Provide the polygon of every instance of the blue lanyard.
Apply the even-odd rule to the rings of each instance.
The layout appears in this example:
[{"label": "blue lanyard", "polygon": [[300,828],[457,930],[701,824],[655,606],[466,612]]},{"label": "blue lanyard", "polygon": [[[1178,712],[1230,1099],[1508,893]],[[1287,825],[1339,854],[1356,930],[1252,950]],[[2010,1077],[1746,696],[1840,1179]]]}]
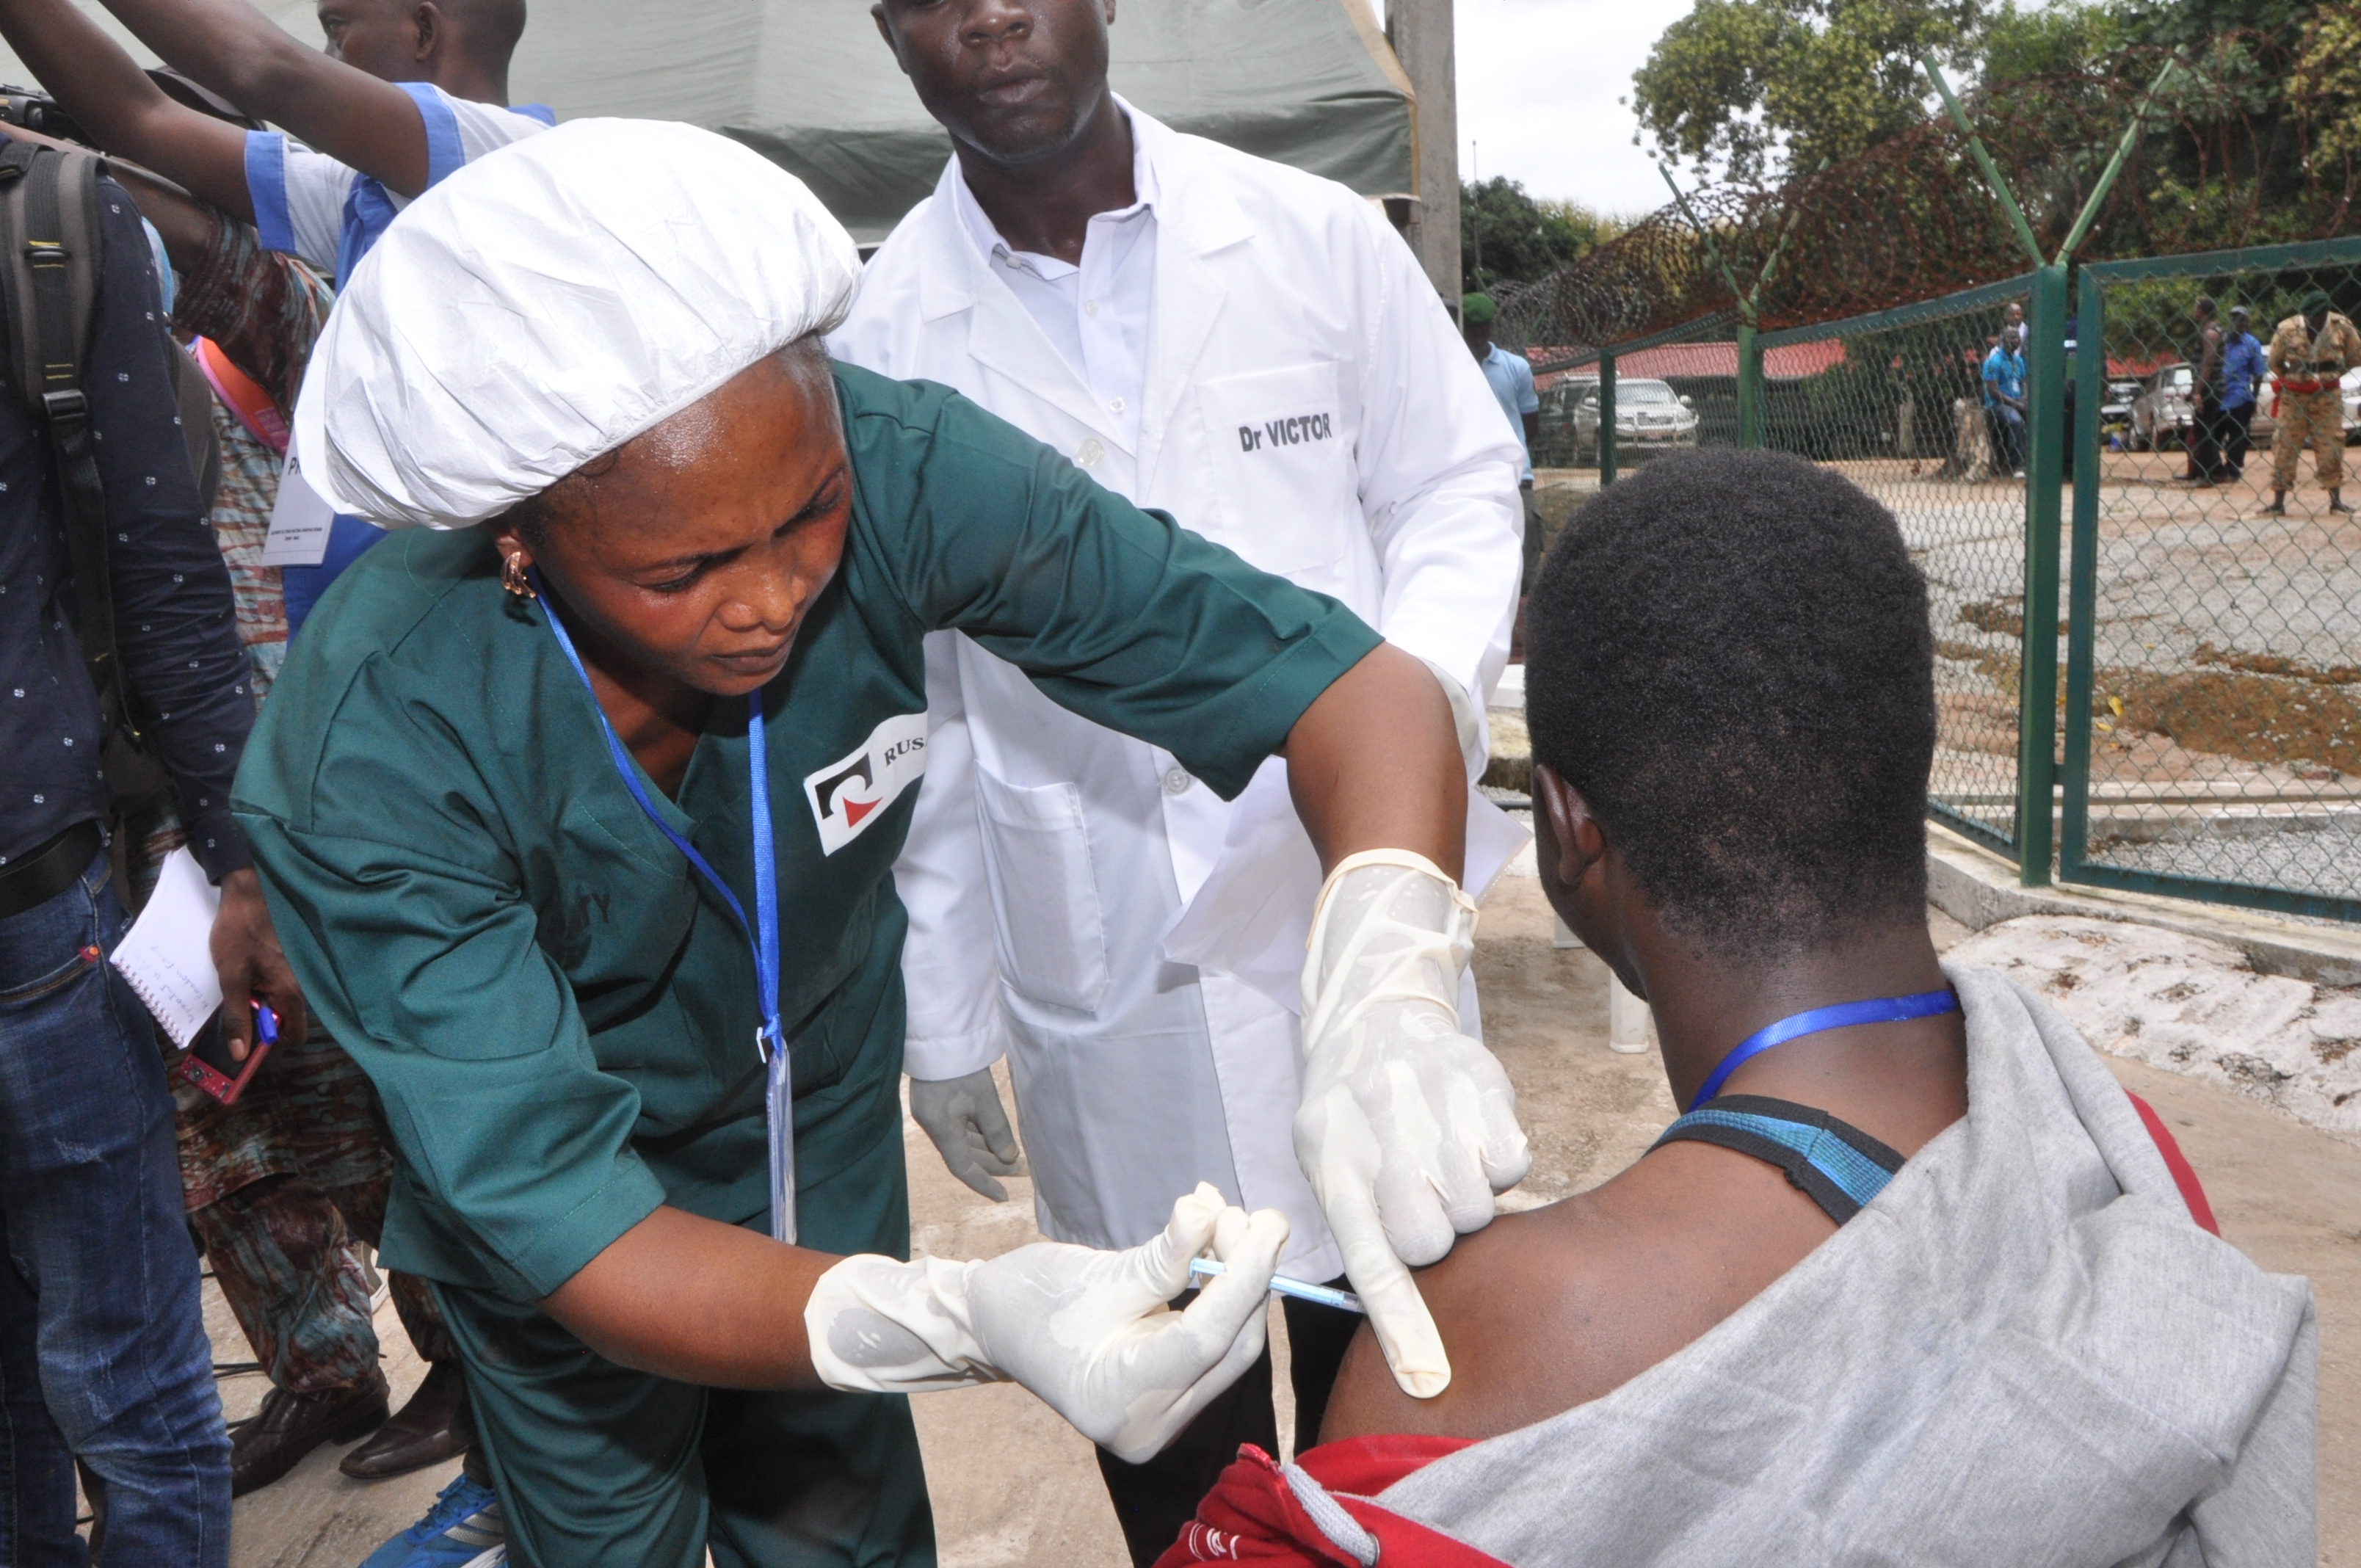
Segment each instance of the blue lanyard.
[{"label": "blue lanyard", "polygon": [[780,1015],[776,872],[761,689],[748,695],[748,740],[752,824],[757,920],[751,924],[735,894],[697,850],[666,822],[646,793],[635,767],[599,706],[588,672],[552,603],[537,569],[527,569],[533,590],[559,647],[586,686],[617,773],[644,814],[720,896],[747,938],[753,960],[763,1015],[754,1039],[758,1058],[767,1064],[766,1116],[770,1130],[772,1229],[774,1239],[793,1243],[796,1228],[793,1187],[793,1124],[788,1060]]},{"label": "blue lanyard", "polygon": [[1689,1105],[1691,1112],[1714,1099],[1733,1071],[1751,1058],[1802,1036],[1870,1023],[1897,1022],[1959,1012],[1957,993],[1947,988],[1928,992],[1835,1004],[1807,1011],[1777,1021],[1744,1039],[1720,1060]]}]

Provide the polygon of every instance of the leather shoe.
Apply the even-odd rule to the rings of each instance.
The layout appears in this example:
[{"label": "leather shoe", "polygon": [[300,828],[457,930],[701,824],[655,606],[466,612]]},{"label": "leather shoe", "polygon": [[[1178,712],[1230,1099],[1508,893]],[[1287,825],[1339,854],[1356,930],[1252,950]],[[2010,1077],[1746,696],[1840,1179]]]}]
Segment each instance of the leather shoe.
[{"label": "leather shoe", "polygon": [[386,1478],[413,1472],[461,1453],[474,1439],[474,1430],[461,1366],[456,1362],[431,1363],[426,1377],[401,1409],[378,1430],[376,1433],[345,1456],[339,1467],[346,1475],[360,1479]]},{"label": "leather shoe", "polygon": [[388,1388],[381,1373],[374,1373],[364,1383],[312,1396],[273,1387],[266,1396],[256,1417],[241,1424],[232,1437],[232,1497],[239,1497],[278,1480],[322,1442],[348,1442],[367,1434],[385,1421],[388,1411]]}]

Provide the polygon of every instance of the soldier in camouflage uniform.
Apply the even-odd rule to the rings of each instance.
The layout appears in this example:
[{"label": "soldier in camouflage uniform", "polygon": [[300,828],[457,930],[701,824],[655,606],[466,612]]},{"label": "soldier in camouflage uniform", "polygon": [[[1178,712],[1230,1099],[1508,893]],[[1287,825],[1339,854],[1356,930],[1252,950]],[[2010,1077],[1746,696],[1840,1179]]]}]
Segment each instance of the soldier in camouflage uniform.
[{"label": "soldier in camouflage uniform", "polygon": [[2274,498],[2267,511],[2284,515],[2286,494],[2294,485],[2301,451],[2308,439],[2316,453],[2316,479],[2328,495],[2331,512],[2352,512],[2341,498],[2344,437],[2341,377],[2361,362],[2361,334],[2347,317],[2332,310],[2326,294],[2315,291],[2305,298],[2298,313],[2279,322],[2265,356],[2277,401],[2277,426],[2272,450]]}]

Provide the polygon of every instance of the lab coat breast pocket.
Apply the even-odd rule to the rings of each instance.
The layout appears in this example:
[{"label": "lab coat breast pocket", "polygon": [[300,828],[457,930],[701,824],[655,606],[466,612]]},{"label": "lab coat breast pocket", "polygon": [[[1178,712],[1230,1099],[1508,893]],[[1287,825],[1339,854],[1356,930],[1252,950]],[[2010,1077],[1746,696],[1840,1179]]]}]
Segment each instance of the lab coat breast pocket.
[{"label": "lab coat breast pocket", "polygon": [[1341,405],[1337,367],[1332,363],[1312,363],[1208,379],[1199,389],[1201,406],[1213,448],[1211,467],[1220,500],[1221,531],[1208,533],[1261,570],[1285,576],[1315,570],[1337,561],[1345,549],[1345,530],[1359,514],[1352,429]]},{"label": "lab coat breast pocket", "polygon": [[1080,789],[1071,782],[1025,787],[1008,784],[979,766],[976,777],[1002,973],[1013,990],[1034,1001],[1084,1013],[1095,1012],[1109,985],[1104,931]]}]

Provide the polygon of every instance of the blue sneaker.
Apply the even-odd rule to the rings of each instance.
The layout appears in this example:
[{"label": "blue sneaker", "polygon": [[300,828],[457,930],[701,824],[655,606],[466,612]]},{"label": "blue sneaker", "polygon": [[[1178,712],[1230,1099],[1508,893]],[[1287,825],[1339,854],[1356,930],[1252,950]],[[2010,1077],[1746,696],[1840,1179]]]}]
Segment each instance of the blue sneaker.
[{"label": "blue sneaker", "polygon": [[433,1508],[420,1521],[380,1547],[363,1562],[360,1568],[496,1568],[505,1562],[505,1528],[495,1491],[461,1472],[439,1495]]}]

